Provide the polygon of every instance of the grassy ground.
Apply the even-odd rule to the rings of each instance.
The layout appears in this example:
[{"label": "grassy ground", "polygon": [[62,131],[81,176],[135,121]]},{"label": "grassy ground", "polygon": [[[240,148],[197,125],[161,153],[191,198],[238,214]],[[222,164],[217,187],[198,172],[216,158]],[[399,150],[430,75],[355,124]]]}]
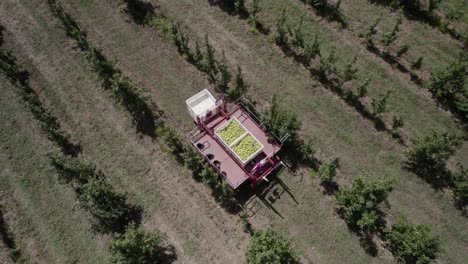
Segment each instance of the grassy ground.
[{"label": "grassy ground", "polygon": [[0,153],[2,190],[1,198],[6,212],[5,217],[14,235],[15,241],[28,258],[34,262],[41,263],[62,262],[60,263],[82,262],[93,263],[106,261],[106,254],[105,245],[100,244],[100,239],[93,234],[85,214],[76,204],[73,191],[59,184],[51,171],[45,153],[55,150],[41,132],[32,118],[19,103],[19,99],[15,94],[15,89],[2,77],[0,81],[2,85],[1,108],[1,128],[0,136],[2,152]]},{"label": "grassy ground", "polygon": [[[288,23],[294,26],[298,21],[300,16],[304,15],[304,30],[306,38],[312,39],[315,34],[319,35],[322,49],[326,55],[332,46],[336,47],[338,56],[343,64],[356,55],[358,59],[358,77],[361,81],[371,75],[373,79],[369,92],[372,97],[377,98],[389,90],[393,91],[387,104],[389,111],[402,116],[405,122],[404,134],[409,137],[419,136],[433,129],[440,130],[447,129],[453,131],[457,131],[455,122],[450,118],[450,114],[437,107],[436,103],[428,92],[411,82],[408,76],[402,74],[382,60],[366,50],[357,37],[344,30],[340,31],[325,21],[316,22],[321,18],[315,16],[313,12],[307,11],[300,1],[289,0],[287,7],[289,16]],[[260,40],[262,36],[255,38],[248,32],[246,22],[241,22],[236,18],[228,17],[216,7],[210,8],[206,0],[193,0],[189,1],[176,1],[167,6],[162,4],[180,20],[184,21],[201,39],[208,30],[213,36],[216,47],[220,50],[224,48],[228,57],[233,64],[240,64],[246,68],[246,72],[251,73],[252,83],[258,82],[259,86],[254,86],[254,90],[261,90],[263,86],[268,86],[269,92],[276,87],[267,80],[272,76],[271,72],[278,68],[283,69],[283,74],[277,72],[281,79],[290,78],[286,83],[285,79],[280,85],[288,88],[295,89],[294,80],[296,76],[283,76],[290,75],[290,66],[283,60],[276,58],[271,61],[270,57],[279,56],[270,50],[265,51],[266,40]],[[265,1],[262,6],[264,10],[260,15],[261,19],[268,25],[273,26],[281,10],[285,5],[284,1]],[[440,48],[436,45],[430,45],[443,54],[443,49],[447,49],[452,53],[437,57],[449,56],[450,59],[442,59],[442,65],[454,58],[457,52],[456,46],[446,44],[447,47]],[[428,65],[438,65],[429,61],[428,61]],[[422,42],[432,39],[428,36]],[[371,10],[366,10],[371,14],[376,13]],[[307,100],[304,104],[308,103],[314,100]],[[200,12],[207,15],[199,16]],[[243,50],[236,50],[236,46]],[[298,103],[295,97],[293,102]],[[266,81],[261,83],[258,79]],[[310,93],[300,92],[305,95]]]},{"label": "grassy ground", "polygon": [[[206,188],[192,180],[189,172],[171,160],[159,144],[135,134],[128,117],[99,86],[94,74],[47,9],[46,1],[11,1],[1,4],[0,22],[14,35],[12,46],[32,72],[33,83],[42,98],[47,98],[46,104],[73,135],[74,139],[82,143],[85,157],[94,161],[105,173],[114,186],[129,193],[131,200],[143,206],[145,228],[166,231],[170,243],[174,245],[181,263],[242,263],[248,239],[242,232],[235,216],[228,214],[217,206]],[[177,1],[159,1],[164,13],[189,25],[190,35],[202,38],[207,31],[217,49],[225,48],[230,65],[241,64],[250,83],[252,93],[262,106],[266,105],[272,92],[279,92],[286,103],[298,111],[303,120],[304,135],[313,139],[321,158],[340,157],[343,164],[338,180],[340,185],[346,184],[363,170],[368,172],[368,177],[396,177],[399,181],[390,198],[387,220],[390,224],[402,217],[407,217],[411,223],[427,223],[444,240],[440,263],[464,263],[468,245],[467,222],[453,206],[450,194],[433,190],[424,182],[401,168],[404,149],[385,134],[375,130],[370,122],[361,118],[357,113],[311,78],[306,71],[281,53],[265,36],[251,34],[245,22],[229,16],[216,7],[210,7],[205,0]],[[162,39],[152,30],[133,24],[126,14],[119,12],[115,1],[88,1],[66,1],[65,6],[89,33],[90,39],[104,48],[104,52],[112,58],[117,58],[123,71],[145,88],[149,95],[165,112],[172,125],[182,131],[187,131],[194,126],[184,106],[185,99],[199,90],[210,86],[205,77],[180,57],[171,43]],[[252,220],[255,227],[273,225],[293,240],[302,253],[304,262],[323,263],[391,263],[389,251],[380,248],[378,257],[374,258],[366,254],[359,244],[358,238],[349,231],[345,224],[334,212],[334,203],[331,197],[323,194],[321,189],[307,171],[301,170],[295,174],[284,172],[280,177],[289,189],[290,195],[282,185],[276,185],[264,195],[250,200],[246,207],[255,212]],[[390,102],[390,110],[403,114],[407,124],[406,133],[411,137],[423,134],[431,129],[446,129],[457,132],[458,128],[449,114],[436,107],[428,93],[415,86],[379,59],[371,56],[352,38],[343,38],[335,28],[306,19],[307,35],[319,32],[327,48],[334,43],[350,52],[362,55],[361,68],[371,68],[379,77],[372,94],[383,93],[387,87],[398,87],[401,94]],[[280,1],[263,1],[266,6],[262,16],[265,21],[273,21],[284,3]],[[289,0],[288,5],[295,12],[294,21],[302,14],[312,16],[298,1]],[[43,262],[60,262],[60,258],[43,249],[37,255],[50,257]],[[40,132],[27,130],[24,125],[15,128],[36,137]],[[63,252],[67,249],[53,248],[56,242],[52,239],[47,250]],[[441,64],[451,60],[452,53],[447,52],[447,59],[440,55]],[[47,237],[42,229],[38,227],[38,238]],[[461,152],[458,157],[466,162],[467,156]],[[86,251],[81,258],[93,258]],[[52,197],[44,197],[42,201],[48,201]],[[443,48],[434,48],[444,54]],[[50,211],[61,207],[51,206]]]},{"label": "grassy ground", "polygon": [[[51,15],[45,2],[36,4],[25,0],[20,5],[8,6],[5,10],[18,14],[25,23],[18,24],[17,20],[8,20],[5,27],[12,30],[15,37],[14,41],[23,63],[30,66],[34,84],[42,98],[46,98],[46,104],[65,126],[69,128],[76,140],[82,143],[85,158],[93,160],[108,177],[110,182],[118,189],[129,192],[130,199],[144,208],[144,226],[150,230],[157,229],[167,233],[169,242],[175,247],[180,263],[210,263],[216,261],[232,262],[233,259],[242,262],[248,236],[243,233],[236,217],[228,214],[215,203],[209,192],[202,184],[193,181],[189,172],[173,161],[157,143],[136,134],[129,117],[122,109],[114,104],[113,99],[99,86],[94,74],[88,67],[83,55],[73,49],[73,45]],[[231,251],[223,252],[223,247],[228,247]],[[30,41],[33,37],[38,41]]]},{"label": "grassy ground", "polygon": [[[241,63],[249,80],[253,84],[252,91],[263,105],[272,91],[281,91],[285,102],[295,106],[303,119],[306,134],[314,139],[324,157],[340,156],[344,164],[339,182],[343,185],[362,170],[367,170],[370,176],[396,177],[400,180],[390,200],[389,221],[405,216],[415,223],[426,223],[431,225],[435,231],[443,236],[445,253],[442,259],[446,262],[459,262],[465,257],[463,249],[467,242],[466,233],[454,232],[459,224],[465,221],[452,205],[448,194],[433,191],[427,184],[401,169],[403,149],[384,134],[374,131],[370,123],[363,120],[350,108],[309,78],[308,74],[289,59],[282,56],[266,38],[250,34],[247,26],[235,18],[229,17],[216,7],[209,7],[205,1],[171,1],[171,3],[160,2],[162,8],[177,19],[190,21],[190,30],[202,38],[205,31],[209,31],[215,46],[225,48],[228,60]],[[167,81],[170,77],[159,73],[191,72],[191,67],[175,57],[175,49],[168,43],[160,42],[157,35],[144,28],[122,22],[129,19],[124,13],[116,13],[114,1],[95,3],[89,7],[67,2],[68,10],[78,17],[88,31],[91,38],[105,47],[106,52],[120,61],[123,69],[149,89],[151,95],[157,103],[165,106],[169,116],[184,120],[181,125],[173,123],[181,129],[191,122],[188,115],[180,115],[185,111],[183,102],[195,90],[199,90],[199,76],[196,72],[186,78],[195,78],[195,84],[188,86],[180,85],[180,80]],[[292,236],[309,260],[317,260],[325,262],[346,260],[349,256],[343,248],[352,248],[355,253],[355,262],[370,261],[357,244],[357,238],[349,234],[345,225],[333,213],[333,202],[305,182],[308,176],[304,174],[302,178],[284,175],[285,182],[298,194],[305,193],[295,208],[287,199],[274,205],[284,215],[284,219],[267,210],[263,210],[254,220],[257,225],[274,224]],[[408,93],[418,99],[423,110],[419,110],[413,121],[422,123],[408,124],[419,135],[433,128],[457,130],[449,114],[438,109],[432,100],[407,88]],[[343,238],[345,244],[332,253],[330,248],[336,245],[337,238]],[[329,225],[311,224],[321,222]],[[176,94],[171,93],[178,87]],[[311,194],[315,199],[309,199]]]}]

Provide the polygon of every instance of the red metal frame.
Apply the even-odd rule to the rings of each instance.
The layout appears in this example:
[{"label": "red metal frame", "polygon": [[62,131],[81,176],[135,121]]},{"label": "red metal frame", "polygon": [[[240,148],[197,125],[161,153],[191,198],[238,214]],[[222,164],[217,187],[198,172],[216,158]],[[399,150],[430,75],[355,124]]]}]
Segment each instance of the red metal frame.
[{"label": "red metal frame", "polygon": [[[274,145],[279,149],[273,153],[273,155],[265,158],[270,165],[270,167],[264,171],[259,175],[256,175],[256,170],[252,170],[251,172],[248,172],[243,165],[226,147],[214,134],[214,128],[222,122],[231,118],[230,113],[233,113],[241,107],[240,105],[236,105],[236,107],[229,113],[227,113],[227,101],[223,98],[221,98],[222,103],[218,105],[219,111],[206,119],[205,121],[202,121],[200,117],[197,117],[197,124],[200,130],[209,134],[209,136],[215,140],[229,156],[233,160],[241,167],[244,173],[250,178],[252,183],[250,187],[255,188],[258,182],[263,179],[267,176],[281,164],[281,160],[277,155],[278,151],[281,149],[281,145],[274,139]],[[211,128],[207,126],[208,123],[220,115],[224,116],[220,120],[213,124],[210,124]],[[249,114],[249,117],[255,122],[253,122],[260,130],[264,131],[264,128],[259,125]],[[213,167],[220,173],[217,167],[210,163],[212,167]]]}]

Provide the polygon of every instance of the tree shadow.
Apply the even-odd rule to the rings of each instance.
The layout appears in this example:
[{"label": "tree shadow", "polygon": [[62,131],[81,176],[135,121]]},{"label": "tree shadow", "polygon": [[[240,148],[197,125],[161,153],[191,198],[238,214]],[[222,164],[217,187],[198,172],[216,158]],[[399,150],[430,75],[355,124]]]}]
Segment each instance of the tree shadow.
[{"label": "tree shadow", "polygon": [[423,85],[422,79],[415,73],[411,71],[398,61],[396,57],[387,52],[383,52],[377,48],[377,47],[372,44],[367,43],[366,45],[366,49],[370,52],[374,54],[382,59],[389,64],[392,68],[396,68],[397,69],[401,72],[410,76],[410,80],[414,83],[419,86]]},{"label": "tree shadow", "polygon": [[333,181],[329,181],[321,182],[321,186],[324,188],[323,193],[330,196],[333,195],[335,195],[340,189],[338,183],[332,180]]},{"label": "tree shadow", "polygon": [[178,259],[175,247],[171,245],[166,245],[168,246],[163,247],[160,253],[159,260],[161,264],[169,264],[174,262]]},{"label": "tree shadow", "polygon": [[3,27],[0,23],[0,45],[2,45],[4,41],[3,36],[3,32],[6,30],[5,27]]},{"label": "tree shadow", "polygon": [[153,18],[156,14],[155,12],[155,8],[152,3],[140,0],[126,0],[126,5],[125,12],[130,15],[135,23],[139,25],[142,25],[147,23],[149,19]]},{"label": "tree shadow", "polygon": [[314,10],[317,15],[324,18],[328,21],[331,21],[336,22],[340,24],[342,28],[347,28],[348,24],[344,16],[339,9],[337,9],[335,5],[332,4],[327,1],[322,1],[325,2],[318,7],[317,7],[310,3],[309,0],[299,0],[302,2],[306,5],[310,5]]},{"label": "tree shadow", "polygon": [[358,237],[361,246],[368,255],[375,257],[378,255],[378,247],[374,240],[374,235],[379,235],[380,237],[384,237],[384,232],[387,223],[385,219],[385,213],[378,209],[376,210],[377,218],[375,229],[371,231],[362,230],[360,227],[354,224],[346,222],[343,208],[337,208],[335,211],[346,223],[348,229]]},{"label": "tree shadow", "polygon": [[282,171],[283,170],[276,170],[268,177],[269,181],[267,182],[265,181],[260,184],[254,189],[253,189],[246,185],[241,186],[237,194],[237,198],[241,206],[245,208],[254,198],[258,198],[259,201],[267,208],[274,212],[275,214],[284,219],[284,216],[274,207],[274,203],[279,199],[286,193],[297,205],[298,203],[296,198],[293,194],[288,186],[279,177]]},{"label": "tree shadow", "polygon": [[[461,41],[464,37],[453,28],[448,27],[443,23],[447,23],[439,16],[435,13],[428,10],[422,9],[418,1],[404,1],[404,4],[402,5],[402,9],[405,16],[408,20],[419,21],[438,29],[443,33],[447,33],[453,38]],[[397,11],[400,7],[392,3],[396,1],[378,0],[368,0],[373,4],[377,4]]]},{"label": "tree shadow", "polygon": [[7,224],[4,219],[3,210],[2,206],[0,204],[0,237],[2,240],[5,246],[11,249],[12,249],[16,248],[16,244],[12,235],[9,231],[8,228]]},{"label": "tree shadow", "polygon": [[446,168],[441,168],[433,164],[425,163],[427,164],[415,163],[408,161],[403,166],[404,169],[413,173],[431,185],[432,188],[439,191],[443,189],[448,187],[452,187],[453,183],[453,174]]},{"label": "tree shadow", "polygon": [[241,10],[240,10],[239,14],[236,10],[235,5],[235,1],[225,0],[208,0],[209,4],[213,6],[218,6],[221,10],[225,12],[231,16],[237,16],[237,15],[242,19],[247,19],[249,16],[249,12],[245,8]]}]

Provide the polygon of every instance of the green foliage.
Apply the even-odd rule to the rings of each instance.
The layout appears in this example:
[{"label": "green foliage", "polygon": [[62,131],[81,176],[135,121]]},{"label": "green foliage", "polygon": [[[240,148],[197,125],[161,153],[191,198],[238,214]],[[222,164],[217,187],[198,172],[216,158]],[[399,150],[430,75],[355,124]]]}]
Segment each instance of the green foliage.
[{"label": "green foliage", "polygon": [[94,228],[99,231],[104,233],[115,232],[122,232],[125,228],[133,219],[138,210],[127,203],[126,194],[117,193],[117,192],[113,190],[112,186],[106,182],[101,178],[90,178],[88,182],[83,186],[80,197],[81,203],[86,210],[88,210],[93,217],[94,223]]},{"label": "green foliage", "polygon": [[68,14],[63,9],[58,0],[48,0],[50,8],[55,16],[61,21],[65,28],[68,35],[73,38],[78,42],[79,46],[86,54],[87,59],[92,65],[94,70],[98,73],[99,77],[103,82],[105,88],[111,88],[115,99],[125,107],[132,115],[132,117],[139,131],[147,134],[154,132],[154,117],[151,104],[143,94],[139,88],[127,78],[123,76],[120,70],[115,67],[115,63],[107,59],[102,52],[100,48],[96,47],[87,41],[85,32],[80,27],[78,23]]},{"label": "green foliage", "polygon": [[2,72],[8,77],[12,84],[19,88],[19,94],[25,106],[31,111],[33,115],[39,122],[40,127],[46,134],[48,139],[54,142],[61,147],[64,153],[71,154],[77,154],[81,148],[77,145],[75,145],[70,142],[70,135],[66,132],[61,130],[60,125],[56,117],[47,111],[40,100],[38,96],[35,92],[28,84],[25,77],[25,72],[20,69],[16,63],[16,59],[11,52],[3,48],[0,48],[0,72]]},{"label": "green foliage", "polygon": [[[222,53],[222,59],[217,64],[217,68],[218,68],[221,75],[221,77],[218,83],[217,84],[218,89],[225,94],[228,90],[229,86],[228,86],[232,78],[232,75],[227,65],[224,50]],[[237,76],[236,79],[237,81]]]},{"label": "green foliage", "polygon": [[154,16],[155,18],[154,8],[152,4],[151,3],[140,0],[124,0],[122,1],[126,3],[126,12],[130,14],[136,23],[139,24],[148,23]]},{"label": "green foliage", "polygon": [[172,153],[178,160],[182,160],[182,155],[185,149],[183,144],[180,138],[177,133],[174,129],[169,127],[165,127],[164,130],[163,134],[163,138],[168,147],[170,148]]},{"label": "green foliage", "polygon": [[301,16],[300,20],[296,27],[293,29],[288,28],[289,35],[291,36],[291,44],[295,47],[299,47],[304,48],[304,36],[302,31],[303,21],[303,16]]},{"label": "green foliage", "polygon": [[324,17],[328,20],[338,22],[341,27],[345,28],[347,25],[346,19],[340,10],[341,0],[339,0],[334,4],[329,3],[327,0],[300,0],[303,2],[310,5],[311,6],[317,11],[317,15]]},{"label": "green foliage", "polygon": [[362,35],[366,40],[368,44],[373,45],[373,37],[377,32],[377,27],[380,22],[381,22],[383,14],[383,12],[382,11],[379,15],[369,27],[367,31],[363,34]]},{"label": "green foliage", "polygon": [[385,180],[378,178],[365,182],[362,178],[358,178],[353,181],[351,186],[343,189],[336,196],[337,203],[343,210],[343,215],[346,222],[350,225],[358,228],[366,233],[373,233],[378,227],[378,215],[379,213],[378,208],[379,204],[387,200],[389,194],[393,187],[393,180]]},{"label": "green foliage", "polygon": [[417,58],[413,63],[412,61],[411,68],[411,69],[415,70],[419,70],[421,68],[423,60],[423,57],[421,57]]},{"label": "green foliage", "polygon": [[308,66],[310,65],[311,60],[317,58],[315,57],[320,56],[320,44],[318,40],[318,35],[315,35],[313,42],[307,42],[305,45],[304,51],[302,56],[302,60],[305,65]]},{"label": "green foliage", "polygon": [[191,60],[193,59],[189,45],[189,37],[182,30],[179,22],[172,24],[171,29],[172,37],[173,41],[177,48],[179,53],[186,59]]},{"label": "green foliage", "polygon": [[204,56],[201,50],[200,44],[198,40],[198,38],[195,43],[195,50],[193,58],[194,56],[194,61],[198,68],[199,67],[201,66],[204,60]]},{"label": "green foliage", "polygon": [[217,66],[216,68],[217,63],[215,57],[215,51],[211,44],[209,42],[208,35],[205,35],[205,57],[204,66],[205,72],[207,72],[212,80],[215,80],[215,76],[217,75],[218,71]]},{"label": "green foliage", "polygon": [[204,184],[211,188],[217,187],[216,186],[218,182],[218,176],[216,172],[210,167],[208,166],[204,166],[200,173],[200,177],[201,177]]},{"label": "green foliage", "polygon": [[395,25],[391,31],[384,34],[384,37],[382,41],[385,47],[386,48],[396,41],[397,37],[397,33],[400,31],[399,26],[400,26],[402,22],[402,18],[400,17],[399,17]]},{"label": "green foliage", "polygon": [[245,1],[246,0],[234,0],[234,7],[237,14],[241,15],[246,12]]},{"label": "green foliage", "polygon": [[334,177],[336,176],[336,172],[340,167],[340,158],[336,158],[331,161],[331,162],[321,165],[317,174],[322,184],[332,182]]},{"label": "green foliage", "polygon": [[248,214],[244,211],[243,211],[239,214],[239,218],[243,228],[244,232],[252,234],[253,232],[252,226],[248,219]]},{"label": "green foliage", "polygon": [[278,95],[274,93],[271,104],[268,110],[264,112],[264,117],[262,121],[264,127],[271,133],[277,137],[280,138],[287,134],[291,135],[288,140],[291,141],[297,140],[300,129],[302,124],[298,117],[296,112],[289,108],[289,109],[279,104]]},{"label": "green foliage", "polygon": [[446,133],[438,133],[434,131],[432,133],[416,140],[414,140],[414,147],[408,150],[407,155],[408,159],[408,163],[411,169],[431,183],[439,185],[445,185],[449,183],[451,179],[446,167],[447,160],[450,158],[461,145],[462,141],[460,137]]},{"label": "green foliage", "polygon": [[370,84],[371,80],[371,79],[369,76],[364,82],[360,84],[357,90],[358,96],[359,97],[363,97],[367,95],[368,93],[368,88]]},{"label": "green foliage", "polygon": [[462,52],[457,59],[445,68],[438,71],[432,74],[429,88],[436,98],[437,98],[443,103],[449,106],[461,114],[466,118],[468,117],[468,89],[467,85],[468,67],[468,52]]},{"label": "green foliage", "polygon": [[110,248],[111,256],[111,262],[117,264],[149,264],[160,263],[163,252],[164,254],[164,249],[162,245],[165,239],[163,235],[159,233],[146,233],[141,227],[137,227],[134,223],[130,223],[127,227],[125,233],[117,235],[111,242]]},{"label": "green foliage", "polygon": [[292,247],[291,242],[272,229],[256,231],[251,241],[246,254],[247,259],[247,263],[252,264],[282,264],[287,263],[291,264],[295,263],[299,263],[299,259],[298,254]]},{"label": "green foliage", "polygon": [[400,128],[404,126],[404,122],[402,117],[400,116],[393,116],[392,128],[395,129],[396,129]]},{"label": "green foliage", "polygon": [[225,182],[227,181],[223,181],[218,185],[215,190],[215,197],[218,202],[225,208],[231,208],[235,206],[236,202],[235,195],[233,189]]},{"label": "green foliage", "polygon": [[326,58],[322,57],[320,59],[320,64],[319,69],[320,73],[324,78],[328,76],[336,75],[338,71],[337,70],[336,64],[337,60],[336,53],[336,47],[332,47],[327,57]]},{"label": "green foliage", "polygon": [[[150,105],[149,101],[142,93],[139,87],[127,77],[121,74],[117,74],[111,79],[110,84],[111,90],[117,102],[119,102],[132,116],[134,122],[141,130],[143,125],[144,127],[145,122],[149,121],[153,122],[153,114]],[[154,123],[150,126],[154,127]]]},{"label": "green foliage", "polygon": [[395,258],[398,263],[409,263],[428,264],[434,262],[440,250],[440,238],[432,233],[429,227],[425,225],[418,225],[414,226],[405,222],[401,222],[391,227],[391,230],[385,230],[385,236],[386,240]]},{"label": "green foliage", "polygon": [[249,23],[251,26],[254,32],[258,32],[258,26],[259,24],[257,16],[258,14],[261,10],[260,4],[260,0],[252,0],[252,5],[250,14],[249,19]]},{"label": "green foliage", "polygon": [[379,99],[375,100],[373,100],[372,105],[372,109],[373,107],[374,114],[379,114],[383,113],[387,111],[387,102],[389,97],[391,93],[391,91],[387,91],[387,92],[384,96]]},{"label": "green foliage", "polygon": [[101,175],[97,173],[94,165],[88,161],[78,158],[56,154],[50,154],[49,157],[51,164],[60,176],[60,180],[67,184],[75,182],[81,185],[86,184],[91,177],[100,177]]},{"label": "green foliage", "polygon": [[460,164],[459,171],[454,175],[453,190],[456,201],[457,204],[462,208],[467,206],[468,204],[468,169],[463,168]]},{"label": "green foliage", "polygon": [[247,83],[244,79],[243,77],[242,70],[239,65],[238,67],[237,65],[237,72],[235,78],[235,86],[229,91],[229,95],[230,99],[234,101],[238,99],[247,93],[248,88],[248,84]]},{"label": "green foliage", "polygon": [[352,67],[356,64],[357,58],[355,55],[345,66],[342,76],[343,81],[350,81],[356,79],[356,75],[358,70]]},{"label": "green foliage", "polygon": [[93,67],[93,69],[97,72],[99,79],[103,82],[105,87],[108,88],[113,77],[120,73],[120,70],[115,68],[115,62],[108,60],[102,52],[102,49],[91,44],[89,44],[86,54],[86,57]]},{"label": "green foliage", "polygon": [[184,155],[184,162],[186,167],[193,172],[194,175],[198,175],[201,171],[203,167],[203,159],[201,155],[196,151],[194,149],[192,146],[189,146],[185,148]]},{"label": "green foliage", "polygon": [[434,10],[438,8],[438,7],[442,1],[443,0],[429,0],[429,4],[428,8],[429,12],[433,12]]},{"label": "green foliage", "polygon": [[275,36],[275,40],[278,45],[285,45],[287,42],[287,32],[285,22],[286,24],[286,10],[283,6],[283,8],[279,17],[276,22],[276,28],[277,28]]},{"label": "green foliage", "polygon": [[400,57],[404,55],[404,54],[408,52],[409,48],[409,45],[407,44],[402,45],[399,49],[398,48],[397,55],[395,56]]}]

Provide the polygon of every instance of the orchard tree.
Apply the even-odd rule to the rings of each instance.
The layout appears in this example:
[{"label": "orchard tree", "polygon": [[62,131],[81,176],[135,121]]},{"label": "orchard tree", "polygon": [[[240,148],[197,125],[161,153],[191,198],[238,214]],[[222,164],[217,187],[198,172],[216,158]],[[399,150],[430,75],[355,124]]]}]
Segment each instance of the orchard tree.
[{"label": "orchard tree", "polygon": [[216,186],[217,182],[217,175],[213,170],[212,168],[207,165],[205,166],[204,166],[200,173],[200,177],[201,177],[204,184],[211,188],[213,188]]},{"label": "orchard tree", "polygon": [[432,74],[429,89],[440,101],[454,108],[466,118],[468,115],[468,91],[467,87],[468,71],[468,52],[465,51],[461,53],[457,59],[446,67],[437,71]]},{"label": "orchard tree", "polygon": [[230,98],[234,101],[238,99],[247,93],[248,87],[248,85],[243,76],[241,67],[239,66],[237,66],[237,72],[235,78],[235,86],[230,90],[229,94]]},{"label": "orchard tree", "polygon": [[397,52],[396,57],[400,57],[404,55],[404,54],[408,52],[409,48],[409,45],[405,43],[405,44],[400,47]]},{"label": "orchard tree", "polygon": [[288,28],[289,35],[292,37],[291,44],[295,47],[305,48],[304,47],[304,36],[302,31],[303,21],[303,16],[301,16],[298,25],[293,29]]},{"label": "orchard tree", "polygon": [[391,93],[390,89],[384,96],[379,99],[375,100],[372,101],[372,105],[373,109],[375,115],[383,113],[387,111],[387,102],[389,97]]},{"label": "orchard tree", "polygon": [[425,225],[418,225],[414,226],[404,222],[402,222],[395,225],[389,230],[385,230],[385,239],[398,263],[409,263],[428,264],[434,262],[440,250],[440,238],[432,233],[429,227]]},{"label": "orchard tree", "polygon": [[235,207],[236,205],[235,193],[234,192],[230,185],[224,180],[219,184],[217,186],[215,192],[216,199],[224,208],[231,209]]},{"label": "orchard tree", "polygon": [[222,53],[222,57],[221,61],[217,63],[217,67],[219,70],[221,77],[220,75],[220,79],[218,82],[217,86],[221,92],[225,93],[227,92],[229,87],[228,87],[230,82],[232,78],[232,75],[227,64],[224,51]]},{"label": "orchard tree", "polygon": [[358,178],[353,181],[351,186],[343,189],[336,196],[337,203],[343,210],[343,215],[346,222],[350,225],[358,228],[366,234],[370,234],[376,231],[378,222],[379,214],[378,208],[379,204],[387,200],[389,194],[393,187],[393,180],[386,180],[378,178],[366,182],[362,178]]},{"label": "orchard tree", "polygon": [[246,254],[248,264],[283,264],[287,263],[290,264],[299,263],[299,259],[298,254],[292,247],[291,242],[272,229],[263,230],[255,231],[254,235],[252,238]]},{"label": "orchard tree", "polygon": [[465,211],[465,208],[468,204],[468,169],[464,168],[463,166],[459,165],[459,171],[454,175],[453,184],[453,190],[457,206],[462,208],[463,211]]},{"label": "orchard tree", "polygon": [[340,160],[339,158],[335,158],[330,162],[321,166],[319,169],[318,173],[318,177],[319,177],[322,184],[326,184],[332,182],[338,168],[339,170],[340,166]]},{"label": "orchard tree", "polygon": [[368,93],[368,88],[370,84],[371,80],[371,77],[369,77],[360,84],[357,90],[358,96],[359,97],[363,97],[367,95]]},{"label": "orchard tree", "polygon": [[56,170],[60,177],[60,180],[66,183],[71,183],[75,182],[79,184],[84,184],[88,182],[89,178],[96,177],[97,174],[95,170],[95,166],[89,162],[85,160],[79,158],[67,156],[59,154],[53,154],[49,156],[51,164]]},{"label": "orchard tree", "polygon": [[408,163],[409,167],[419,175],[424,178],[429,182],[438,186],[450,184],[451,178],[446,166],[447,161],[456,151],[461,146],[462,142],[460,137],[445,132],[443,133],[438,133],[434,131],[432,133],[423,137],[413,141],[414,145],[412,148],[407,151]]},{"label": "orchard tree", "polygon": [[198,68],[203,65],[204,56],[201,50],[200,44],[198,38],[195,42],[195,50],[193,58]]},{"label": "orchard tree", "polygon": [[345,82],[350,81],[356,79],[356,75],[358,70],[355,68],[353,68],[357,60],[357,57],[355,56],[346,64],[342,74],[342,80]]},{"label": "orchard tree", "polygon": [[111,262],[117,264],[148,264],[161,263],[161,258],[164,251],[163,244],[165,239],[163,235],[159,233],[146,233],[141,227],[137,227],[134,223],[130,223],[126,229],[125,233],[117,235],[111,242],[110,248],[111,256]]},{"label": "orchard tree", "polygon": [[305,45],[304,51],[302,56],[302,60],[305,65],[308,66],[310,65],[311,60],[317,58],[315,57],[320,56],[320,44],[318,40],[318,35],[315,35],[313,42],[307,42]]},{"label": "orchard tree", "polygon": [[337,70],[336,64],[337,60],[336,53],[336,47],[332,47],[327,57],[320,57],[320,63],[319,70],[322,78],[326,78],[330,79],[332,75],[336,75],[338,71]]},{"label": "orchard tree", "polygon": [[111,185],[106,182],[101,178],[92,178],[83,186],[80,197],[80,200],[84,208],[88,210],[95,220],[94,227],[98,230],[105,233],[114,232],[120,232],[124,231],[127,224],[135,218],[138,209],[127,203],[127,199],[126,194],[117,193],[113,189]]},{"label": "orchard tree", "polygon": [[362,35],[366,40],[369,45],[373,46],[373,37],[377,32],[377,27],[380,22],[381,22],[383,14],[383,12],[382,11],[379,15],[369,27],[367,31]]},{"label": "orchard tree", "polygon": [[246,0],[234,0],[234,7],[237,14],[241,15],[245,13],[246,12],[245,1]]},{"label": "orchard tree", "polygon": [[278,45],[283,45],[287,44],[287,38],[286,20],[286,10],[287,9],[283,8],[279,17],[276,22],[276,26],[277,28],[275,36],[275,40]]},{"label": "orchard tree", "polygon": [[411,69],[415,70],[419,70],[422,67],[423,57],[419,57],[414,61],[413,61],[411,65]]},{"label": "orchard tree", "polygon": [[278,95],[274,93],[271,104],[267,111],[264,112],[263,124],[267,129],[269,131],[279,138],[283,137],[284,135],[289,134],[289,140],[292,141],[296,140],[298,137],[298,133],[300,129],[302,124],[298,117],[296,112],[291,109],[286,108],[279,104]]},{"label": "orchard tree", "polygon": [[392,30],[392,31],[389,32],[384,34],[384,37],[382,41],[384,45],[385,49],[383,50],[386,50],[388,46],[389,46],[396,41],[397,37],[397,33],[400,31],[399,26],[400,26],[402,22],[402,18],[400,17],[399,17],[395,25]]},{"label": "orchard tree", "polygon": [[217,65],[215,55],[215,51],[211,44],[209,42],[208,36],[206,33],[205,38],[205,51],[206,49],[205,56],[204,67],[205,71],[209,74],[211,79],[214,80],[218,72],[218,70],[216,66]]},{"label": "orchard tree", "polygon": [[198,175],[202,169],[203,159],[201,155],[191,146],[189,146],[185,148],[184,155],[184,161],[185,165],[188,169],[192,171],[193,175]]},{"label": "orchard tree", "polygon": [[404,126],[404,121],[402,116],[393,116],[392,128],[395,129],[396,129],[400,128]]},{"label": "orchard tree", "polygon": [[257,27],[259,23],[258,24],[258,20],[257,16],[258,14],[261,10],[260,4],[260,0],[253,0],[252,3],[252,10],[251,13],[250,11],[249,22],[254,31],[256,32],[258,31]]}]

